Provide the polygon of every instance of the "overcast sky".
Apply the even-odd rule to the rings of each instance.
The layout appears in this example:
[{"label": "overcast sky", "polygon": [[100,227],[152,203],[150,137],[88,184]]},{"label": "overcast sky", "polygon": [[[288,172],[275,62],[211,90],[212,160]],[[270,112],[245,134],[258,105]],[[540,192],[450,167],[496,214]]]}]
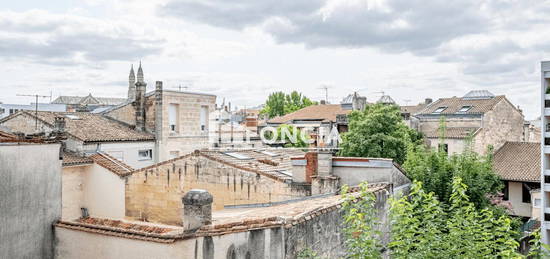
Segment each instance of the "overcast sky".
[{"label": "overcast sky", "polygon": [[401,104],[415,104],[427,98],[462,96],[469,90],[486,89],[496,94],[504,94],[524,111],[528,120],[539,115],[540,60],[550,59],[550,1],[532,0],[454,0],[439,1],[417,0],[246,0],[239,1],[219,0],[59,0],[42,0],[3,1],[0,7],[0,103],[31,103],[31,99],[15,94],[71,95],[126,97],[129,67],[142,61],[149,90],[154,88],[154,81],[164,81],[164,87],[170,89],[182,85],[189,86],[188,90],[216,94],[220,101],[224,98],[240,108],[262,104],[269,92],[298,90],[314,100],[324,99],[325,92],[319,87],[328,85],[329,102],[337,103],[347,94],[357,90],[370,101],[375,101],[383,90]]}]

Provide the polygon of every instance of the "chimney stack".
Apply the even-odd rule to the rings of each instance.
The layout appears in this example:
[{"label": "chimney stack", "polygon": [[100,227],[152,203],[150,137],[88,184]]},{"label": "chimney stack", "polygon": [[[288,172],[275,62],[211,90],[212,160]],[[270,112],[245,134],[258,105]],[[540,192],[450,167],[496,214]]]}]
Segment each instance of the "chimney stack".
[{"label": "chimney stack", "polygon": [[210,225],[212,220],[212,209],[213,197],[208,191],[199,189],[192,189],[184,195],[182,199],[183,205],[183,226],[185,232],[193,232],[197,230],[204,225]]},{"label": "chimney stack", "polygon": [[57,133],[62,133],[66,130],[65,129],[66,124],[65,117],[61,116],[56,116],[54,119],[54,131]]},{"label": "chimney stack", "polygon": [[426,98],[425,100],[425,104],[430,104],[434,101],[430,98]]},{"label": "chimney stack", "polygon": [[319,151],[317,157],[317,175],[320,177],[327,177],[332,175],[332,151]]},{"label": "chimney stack", "polygon": [[323,105],[327,104],[326,103],[326,101],[324,100],[320,100],[320,104]]}]

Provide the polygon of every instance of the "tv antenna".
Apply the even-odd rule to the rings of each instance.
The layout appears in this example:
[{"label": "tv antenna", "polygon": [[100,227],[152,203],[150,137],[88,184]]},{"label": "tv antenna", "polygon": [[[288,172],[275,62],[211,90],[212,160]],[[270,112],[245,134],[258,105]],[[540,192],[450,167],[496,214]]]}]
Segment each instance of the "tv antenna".
[{"label": "tv antenna", "polygon": [[176,87],[171,87],[173,88],[177,88],[178,90],[179,91],[180,91],[181,93],[182,89],[187,89],[190,87],[186,86],[182,86],[180,83],[180,85]]},{"label": "tv antenna", "polygon": [[318,88],[321,89],[325,90],[325,103],[329,104],[328,103],[328,90],[329,86],[327,85],[323,85],[320,87]]},{"label": "tv antenna", "polygon": [[410,99],[403,99],[403,100],[407,106],[408,106],[411,101]]},{"label": "tv antenna", "polygon": [[17,96],[31,97],[35,97],[35,130],[38,130],[38,102],[39,98],[50,98],[51,101],[51,93],[49,96],[34,94],[35,95],[17,94]]}]

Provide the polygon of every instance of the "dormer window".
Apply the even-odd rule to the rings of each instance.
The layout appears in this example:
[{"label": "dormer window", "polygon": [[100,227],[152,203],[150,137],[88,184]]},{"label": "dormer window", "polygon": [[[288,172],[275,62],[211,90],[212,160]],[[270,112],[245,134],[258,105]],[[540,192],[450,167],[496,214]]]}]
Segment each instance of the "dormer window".
[{"label": "dormer window", "polygon": [[437,109],[433,111],[434,114],[438,114],[443,112],[443,111],[447,109],[447,107],[438,107]]},{"label": "dormer window", "polygon": [[458,111],[458,113],[465,113],[469,111],[473,106],[462,106]]}]

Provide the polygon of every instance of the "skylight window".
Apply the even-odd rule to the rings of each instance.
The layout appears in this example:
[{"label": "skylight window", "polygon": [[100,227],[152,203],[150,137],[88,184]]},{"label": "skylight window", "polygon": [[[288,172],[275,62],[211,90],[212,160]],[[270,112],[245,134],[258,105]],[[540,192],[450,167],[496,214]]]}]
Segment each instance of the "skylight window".
[{"label": "skylight window", "polygon": [[276,172],[283,174],[287,176],[293,176],[291,172],[287,170],[279,170]]},{"label": "skylight window", "polygon": [[66,117],[72,120],[80,120],[81,118],[75,115],[68,114],[64,116],[66,116]]},{"label": "skylight window", "polygon": [[438,114],[443,112],[443,111],[447,109],[447,107],[438,107],[437,109],[433,111],[434,114]]},{"label": "skylight window", "polygon": [[273,157],[278,156],[278,154],[276,153],[264,150],[262,151],[260,151],[260,153]]},{"label": "skylight window", "polygon": [[227,153],[223,153],[234,158],[241,160],[246,160],[253,159],[243,154],[235,152],[225,152]]},{"label": "skylight window", "polygon": [[463,106],[457,111],[460,113],[464,113],[470,110],[473,106]]}]

